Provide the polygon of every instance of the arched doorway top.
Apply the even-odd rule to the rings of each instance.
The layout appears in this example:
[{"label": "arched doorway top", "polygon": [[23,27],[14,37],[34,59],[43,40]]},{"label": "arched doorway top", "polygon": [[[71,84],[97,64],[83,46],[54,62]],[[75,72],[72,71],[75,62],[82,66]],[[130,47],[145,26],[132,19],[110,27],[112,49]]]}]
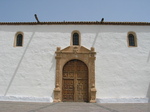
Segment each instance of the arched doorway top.
[{"label": "arched doorway top", "polygon": [[75,61],[73,60],[79,61],[83,63],[88,67],[87,63],[84,62],[84,60],[78,59],[69,59],[71,60],[66,60],[66,62],[64,62],[63,67],[69,62],[71,61]]}]

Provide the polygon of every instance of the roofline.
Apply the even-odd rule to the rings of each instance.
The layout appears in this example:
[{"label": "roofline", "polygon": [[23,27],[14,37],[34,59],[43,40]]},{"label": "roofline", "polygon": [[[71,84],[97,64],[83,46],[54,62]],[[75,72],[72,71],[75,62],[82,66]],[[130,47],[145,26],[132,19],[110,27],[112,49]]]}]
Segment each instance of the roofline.
[{"label": "roofline", "polygon": [[87,21],[72,22],[67,22],[63,21],[65,22],[0,22],[0,25],[150,25],[150,22],[108,22],[94,21],[89,21],[85,22]]}]

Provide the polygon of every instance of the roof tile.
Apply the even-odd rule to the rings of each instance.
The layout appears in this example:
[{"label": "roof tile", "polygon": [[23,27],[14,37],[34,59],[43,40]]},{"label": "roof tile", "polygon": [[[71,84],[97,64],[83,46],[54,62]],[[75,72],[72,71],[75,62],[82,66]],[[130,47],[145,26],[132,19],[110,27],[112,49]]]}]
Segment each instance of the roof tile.
[{"label": "roof tile", "polygon": [[0,22],[0,25],[150,25],[150,23],[148,22],[108,22],[94,21],[80,21],[76,22],[78,21],[69,22],[65,21],[67,22],[63,21],[65,22]]}]

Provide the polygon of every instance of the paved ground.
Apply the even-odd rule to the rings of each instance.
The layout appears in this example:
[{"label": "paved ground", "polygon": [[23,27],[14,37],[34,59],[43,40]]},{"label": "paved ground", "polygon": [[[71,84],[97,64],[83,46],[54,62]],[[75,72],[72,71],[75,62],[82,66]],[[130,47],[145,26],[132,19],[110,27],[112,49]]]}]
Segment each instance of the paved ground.
[{"label": "paved ground", "polygon": [[150,103],[132,104],[108,104],[90,103],[33,103],[15,102],[0,102],[0,112],[150,112]]}]

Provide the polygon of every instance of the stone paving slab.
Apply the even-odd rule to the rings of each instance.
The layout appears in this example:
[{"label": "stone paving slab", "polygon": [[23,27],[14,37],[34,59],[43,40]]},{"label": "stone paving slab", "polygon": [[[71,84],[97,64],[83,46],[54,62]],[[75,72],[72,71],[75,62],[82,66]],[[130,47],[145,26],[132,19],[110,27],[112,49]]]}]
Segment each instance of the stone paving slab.
[{"label": "stone paving slab", "polygon": [[0,102],[0,112],[150,112],[150,103],[140,103],[134,104],[136,103],[126,104],[121,103],[113,104],[115,103],[109,104],[91,103],[78,103],[73,102],[63,103],[38,103],[16,102]]}]

